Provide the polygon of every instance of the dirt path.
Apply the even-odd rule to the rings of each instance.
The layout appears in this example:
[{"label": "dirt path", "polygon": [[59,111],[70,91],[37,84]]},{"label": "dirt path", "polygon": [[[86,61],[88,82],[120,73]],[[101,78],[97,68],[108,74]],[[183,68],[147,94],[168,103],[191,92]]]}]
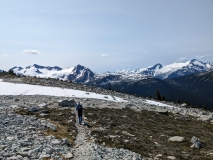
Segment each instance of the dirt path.
[{"label": "dirt path", "polygon": [[79,125],[77,117],[77,112],[76,114],[76,124],[75,124],[78,130],[78,133],[75,141],[75,145],[73,149],[72,150],[73,155],[74,155],[73,159],[76,160],[120,160],[120,159],[127,160],[142,160],[142,157],[139,155],[135,153],[125,149],[109,148],[105,146],[96,144],[95,141],[94,137],[91,136],[91,132],[87,125]]},{"label": "dirt path", "polygon": [[72,148],[72,152],[74,156],[74,160],[86,160],[84,159],[90,160],[101,159],[101,158],[96,152],[94,149],[96,145],[95,144],[90,142],[90,138],[91,138],[90,134],[90,130],[88,129],[86,125],[79,125],[78,120],[78,116],[76,112],[76,124],[75,124],[78,130],[78,133],[75,141],[75,145],[73,149]]}]

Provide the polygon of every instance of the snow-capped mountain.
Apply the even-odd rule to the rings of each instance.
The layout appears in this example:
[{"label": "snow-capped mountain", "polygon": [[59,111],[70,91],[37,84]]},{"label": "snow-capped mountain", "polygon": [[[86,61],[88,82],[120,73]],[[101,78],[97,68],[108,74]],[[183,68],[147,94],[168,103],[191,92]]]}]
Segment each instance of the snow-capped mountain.
[{"label": "snow-capped mountain", "polygon": [[140,74],[145,75],[152,76],[156,78],[161,79],[171,78],[183,76],[191,74],[199,73],[208,71],[213,69],[213,64],[209,62],[205,63],[194,59],[193,60],[185,62],[177,62],[167,65],[163,66],[160,64],[159,63],[155,65],[152,67],[145,68],[134,70],[122,70],[114,72],[116,74]]},{"label": "snow-capped mountain", "polygon": [[83,66],[79,65],[69,68],[65,69],[55,66],[56,67],[42,66],[35,64],[33,65],[28,66],[25,68],[19,67],[15,67],[11,68],[15,74],[20,75],[41,77],[42,78],[49,78],[47,77],[53,78],[72,81],[79,83],[86,83],[89,81],[93,80],[95,76],[93,72],[89,69]]},{"label": "snow-capped mountain", "polygon": [[155,77],[153,78],[164,79],[184,76],[186,75],[204,72],[211,70],[213,70],[213,64],[208,62],[209,63],[205,63],[194,59],[186,62],[177,62],[167,65],[163,66],[159,63],[151,67],[143,68],[135,70],[122,70],[113,72],[109,72],[101,74],[94,73],[90,69],[85,67],[81,65],[77,65],[77,66],[65,69],[55,66],[56,67],[42,66],[36,64],[25,67],[27,68],[18,67],[14,67],[11,69],[14,73],[18,75],[33,76],[44,78],[49,78],[47,77],[53,78],[72,81],[78,83],[96,84],[101,85],[105,85],[109,83],[126,82],[133,82],[145,79]]},{"label": "snow-capped mountain", "polygon": [[0,69],[0,73],[4,72],[4,71]]}]

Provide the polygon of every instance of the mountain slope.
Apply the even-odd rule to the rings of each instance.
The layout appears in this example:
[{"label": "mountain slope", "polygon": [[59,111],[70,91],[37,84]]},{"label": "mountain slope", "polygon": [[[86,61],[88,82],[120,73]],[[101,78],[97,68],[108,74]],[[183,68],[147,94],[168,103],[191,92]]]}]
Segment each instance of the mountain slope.
[{"label": "mountain slope", "polygon": [[125,70],[117,71],[114,73],[125,74],[141,74],[156,77],[154,78],[163,79],[170,78],[179,77],[191,74],[199,73],[208,71],[213,69],[213,64],[208,62],[206,63],[193,59],[193,60],[185,62],[176,62],[168,65],[162,66],[161,64],[157,64],[152,67],[145,68],[134,70]]},{"label": "mountain slope", "polygon": [[205,104],[208,108],[213,109],[213,100],[212,102],[213,94],[213,71],[209,71],[209,72],[202,73],[175,78],[166,80],[166,81],[172,85],[177,87],[181,90],[187,92],[189,92],[194,96],[202,98],[200,99],[199,100],[201,104],[201,99],[205,99],[202,102],[204,106]]},{"label": "mountain slope", "polygon": [[33,65],[27,66],[26,68],[18,67],[14,67],[11,69],[15,74],[20,75],[31,76],[35,76],[43,78],[49,78],[47,77],[54,78],[64,80],[73,81],[79,83],[87,83],[87,82],[92,80],[95,78],[95,74],[89,69],[83,66],[79,65],[76,66],[71,68],[65,69],[55,66],[56,67],[43,66],[35,64]]},{"label": "mountain slope", "polygon": [[165,96],[167,100],[175,102],[178,100],[182,103],[185,102],[192,104],[192,105],[201,107],[207,102],[205,98],[206,97],[201,97],[198,95],[193,94],[188,90],[184,90],[176,85],[174,85],[171,83],[164,80],[162,80],[150,77],[146,77],[148,78],[136,81],[114,81],[107,83],[103,83],[103,80],[97,80],[93,83],[89,83],[89,85],[96,86],[106,89],[110,89],[124,93],[140,95],[141,96],[148,97],[150,96],[155,98],[156,90],[160,91],[161,96],[163,95]]}]

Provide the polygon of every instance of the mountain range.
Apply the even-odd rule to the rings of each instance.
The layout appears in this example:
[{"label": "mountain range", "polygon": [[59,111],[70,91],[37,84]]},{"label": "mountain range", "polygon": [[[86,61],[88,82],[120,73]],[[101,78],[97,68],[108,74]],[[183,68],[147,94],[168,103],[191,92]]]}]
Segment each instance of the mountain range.
[{"label": "mountain range", "polygon": [[52,78],[71,81],[77,83],[85,84],[97,87],[123,92],[130,94],[134,94],[147,97],[155,97],[156,90],[160,90],[161,94],[165,96],[167,100],[176,102],[177,100],[181,102],[187,102],[195,106],[201,107],[205,105],[209,108],[213,108],[213,103],[211,99],[213,96],[213,94],[210,88],[213,88],[213,75],[212,77],[213,64],[208,62],[206,63],[194,59],[186,62],[177,62],[167,65],[163,66],[159,63],[151,67],[133,70],[122,70],[113,72],[109,72],[100,74],[99,73],[95,73],[88,68],[81,65],[79,65],[67,69],[63,69],[57,66],[53,67],[49,67],[41,66],[36,64],[25,67],[27,68],[18,67],[14,67],[10,69],[17,75],[24,76],[34,76],[44,78]]},{"label": "mountain range", "polygon": [[179,77],[191,74],[200,73],[208,71],[213,69],[213,64],[209,62],[205,63],[194,59],[193,60],[185,62],[177,62],[167,65],[163,66],[159,63],[151,67],[144,68],[133,70],[128,69],[126,70],[121,70],[113,72],[109,72],[101,74],[95,73],[88,68],[81,65],[77,65],[77,66],[66,69],[63,69],[57,66],[53,67],[46,66],[41,66],[36,64],[28,66],[25,68],[19,67],[15,67],[11,68],[15,74],[20,75],[31,76],[35,76],[43,78],[47,78],[49,77],[54,78],[58,78],[64,80],[73,81],[79,83],[90,83],[96,80],[104,79],[103,80],[104,83],[108,82],[107,81],[111,82],[124,80],[131,81],[135,81],[145,79],[148,77],[153,77],[159,79],[163,79]]}]

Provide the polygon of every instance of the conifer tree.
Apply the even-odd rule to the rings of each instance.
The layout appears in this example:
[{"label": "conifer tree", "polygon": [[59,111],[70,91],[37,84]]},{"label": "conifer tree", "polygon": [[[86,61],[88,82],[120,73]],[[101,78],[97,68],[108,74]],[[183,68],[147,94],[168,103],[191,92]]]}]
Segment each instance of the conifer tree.
[{"label": "conifer tree", "polygon": [[166,96],[162,95],[161,100],[164,101],[165,101],[165,97]]},{"label": "conifer tree", "polygon": [[180,101],[177,97],[177,103],[180,103]]},{"label": "conifer tree", "polygon": [[161,96],[159,90],[156,90],[156,100],[161,100]]}]

